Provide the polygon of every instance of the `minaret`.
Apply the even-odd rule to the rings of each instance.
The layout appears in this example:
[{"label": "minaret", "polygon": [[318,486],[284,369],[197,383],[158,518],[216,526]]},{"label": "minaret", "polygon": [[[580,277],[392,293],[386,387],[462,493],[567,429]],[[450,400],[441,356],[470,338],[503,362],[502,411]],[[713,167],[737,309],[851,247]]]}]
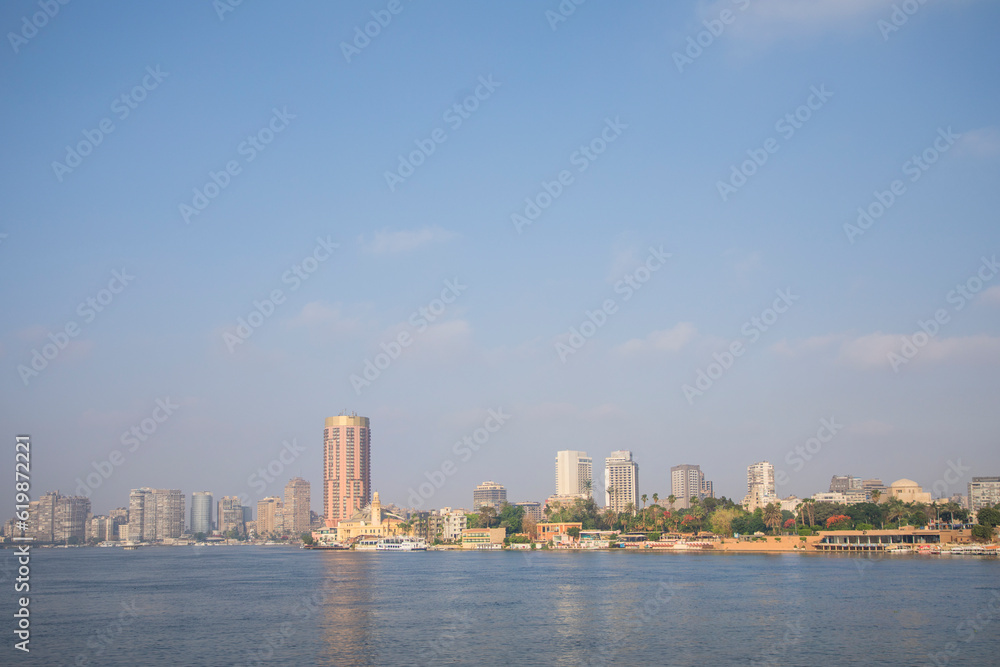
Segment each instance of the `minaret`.
[{"label": "minaret", "polygon": [[371,505],[371,522],[374,527],[380,527],[381,519],[381,505],[378,492],[376,491],[373,495],[373,499]]}]

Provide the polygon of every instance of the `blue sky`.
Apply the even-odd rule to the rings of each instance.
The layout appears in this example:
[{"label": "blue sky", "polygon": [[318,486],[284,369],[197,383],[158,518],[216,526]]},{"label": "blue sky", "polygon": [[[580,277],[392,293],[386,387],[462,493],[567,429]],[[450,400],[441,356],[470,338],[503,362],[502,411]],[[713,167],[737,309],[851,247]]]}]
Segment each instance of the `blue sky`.
[{"label": "blue sky", "polygon": [[[41,9],[33,2],[7,3],[0,12],[7,43],[0,60],[4,214],[0,222],[0,406],[3,433],[33,435],[33,495],[55,488],[66,494],[118,449],[121,463],[91,491],[95,514],[126,503],[129,488],[147,485],[252,497],[276,494],[299,473],[313,483],[313,508],[321,509],[322,419],[347,409],[373,420],[373,484],[384,500],[401,503],[449,459],[458,470],[422,506],[468,506],[474,485],[488,478],[507,485],[510,500],[542,500],[554,491],[554,455],[558,449],[585,449],[599,470],[611,450],[631,449],[640,465],[640,493],[668,495],[670,465],[699,463],[720,495],[743,497],[747,464],[767,459],[789,475],[780,495],[824,492],[832,474],[915,479],[928,489],[959,493],[972,475],[1000,475],[996,375],[1000,352],[1000,276],[989,266],[1000,248],[997,181],[1000,156],[996,29],[1000,8],[984,0],[922,5],[890,32],[894,3],[872,0],[585,3],[556,23],[559,3],[418,3],[405,1],[369,42],[345,58],[344,49],[390,2],[242,4],[221,15],[209,1],[166,7],[69,3],[34,32],[23,27]],[[500,407],[511,418],[467,461],[452,449]],[[402,333],[411,343],[359,392],[350,380]],[[132,452],[120,440],[168,397],[177,406]],[[301,451],[261,493],[248,480],[293,440]],[[550,185],[565,171],[566,186],[529,226],[511,222]],[[245,341],[225,341],[275,289],[282,300]],[[689,387],[736,340],[745,350],[699,395]],[[619,282],[646,264],[651,247],[670,255],[627,300]],[[904,364],[891,359],[938,309],[945,319]],[[845,230],[895,182],[900,193],[865,230]],[[428,141],[435,147],[403,181],[387,186],[386,173]],[[80,329],[36,374],[24,371],[68,323]],[[614,310],[577,351],[572,333],[610,298]],[[806,461],[796,454],[830,417],[844,426]],[[224,185],[197,215],[184,215],[214,174]],[[769,317],[779,289],[795,297],[764,331],[751,318]],[[57,166],[82,142],[91,151],[70,171]],[[411,315],[440,304],[444,310],[422,329]],[[455,279],[462,287],[451,304],[433,303]],[[722,197],[734,167],[753,173]],[[297,283],[287,272],[303,262],[315,270]],[[792,134],[777,122],[795,112],[803,119]],[[89,320],[87,298],[111,300]],[[964,469],[960,482],[946,481],[949,461]],[[706,45],[687,63],[688,37]],[[118,270],[128,283],[102,295]],[[928,150],[926,171],[906,164]],[[456,123],[455,103],[475,107]],[[949,294],[971,279],[969,298]]]}]

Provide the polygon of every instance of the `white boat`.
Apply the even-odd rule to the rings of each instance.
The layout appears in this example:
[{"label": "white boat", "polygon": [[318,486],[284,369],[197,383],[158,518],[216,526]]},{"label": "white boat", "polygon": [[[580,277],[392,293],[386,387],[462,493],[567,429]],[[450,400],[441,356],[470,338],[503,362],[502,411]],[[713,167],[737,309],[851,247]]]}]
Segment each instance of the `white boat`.
[{"label": "white boat", "polygon": [[427,551],[427,546],[426,541],[421,538],[415,538],[403,536],[390,536],[377,541],[376,548],[377,551]]},{"label": "white boat", "polygon": [[354,549],[358,551],[375,551],[380,541],[380,538],[366,538],[356,541]]}]

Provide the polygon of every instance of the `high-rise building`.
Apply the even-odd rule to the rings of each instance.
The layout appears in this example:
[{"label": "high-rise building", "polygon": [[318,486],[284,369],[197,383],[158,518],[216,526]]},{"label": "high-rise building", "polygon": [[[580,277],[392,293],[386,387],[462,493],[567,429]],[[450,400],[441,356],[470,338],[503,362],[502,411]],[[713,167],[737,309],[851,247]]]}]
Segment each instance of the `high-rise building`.
[{"label": "high-rise building", "polygon": [[355,512],[369,505],[371,501],[371,474],[370,457],[371,435],[369,419],[355,415],[341,415],[325,419],[324,440],[324,513],[328,527],[335,527],[342,520],[350,519]]},{"label": "high-rise building", "polygon": [[146,541],[150,542],[179,537],[184,533],[185,521],[185,495],[178,489],[152,489],[144,487],[130,491],[128,515],[128,539],[133,542]]},{"label": "high-rise building", "polygon": [[639,501],[638,486],[638,464],[633,460],[631,450],[613,451],[605,461],[605,503],[607,507],[618,513],[624,512],[630,504],[633,512],[638,508]]},{"label": "high-rise building", "polygon": [[72,497],[59,497],[55,505],[54,541],[59,542],[85,543],[87,538],[87,524],[91,511],[91,504],[88,498],[80,496]]},{"label": "high-rise building", "polygon": [[671,468],[671,493],[675,498],[674,508],[679,509],[686,509],[691,507],[690,498],[695,497],[701,500],[707,497],[714,497],[713,485],[711,481],[707,481],[699,465],[682,464]]},{"label": "high-rise building", "polygon": [[584,451],[565,450],[557,452],[555,467],[556,496],[574,496],[582,498],[592,498],[592,460]]},{"label": "high-rise building", "polygon": [[121,539],[120,530],[123,525],[127,526],[128,522],[128,508],[120,507],[122,508],[116,508],[110,511],[108,517],[107,537],[105,539],[109,541],[113,541]]},{"label": "high-rise building", "polygon": [[192,497],[190,528],[192,533],[203,533],[209,536],[212,532],[213,524],[213,496],[211,492],[203,491],[198,492],[193,492]]},{"label": "high-rise building", "polygon": [[257,508],[257,520],[256,524],[258,535],[267,536],[273,533],[280,533],[284,527],[278,525],[277,521],[282,515],[281,511],[282,503],[280,498],[271,496],[264,498],[258,501]]},{"label": "high-rise building", "polygon": [[180,537],[185,531],[185,494],[179,489],[154,489],[153,494],[156,510],[154,539],[159,540]]},{"label": "high-rise building", "polygon": [[834,475],[831,480],[829,492],[847,493],[850,491],[859,491],[863,489],[863,479],[849,475],[844,476],[838,475]]},{"label": "high-rise building", "polygon": [[776,495],[775,488],[774,466],[768,462],[764,461],[747,466],[747,479],[748,491],[743,501],[743,505],[748,511],[752,511],[759,507],[763,507],[770,503],[779,501]]},{"label": "high-rise building", "polygon": [[292,535],[297,536],[306,531],[310,530],[310,516],[311,496],[310,483],[301,477],[292,478],[286,485],[284,499],[284,520],[286,524],[286,528]]},{"label": "high-rise building", "polygon": [[506,489],[503,485],[490,481],[485,481],[475,487],[473,495],[473,511],[478,512],[483,505],[491,505],[498,513],[502,504],[507,501],[507,496]]},{"label": "high-rise building", "polygon": [[38,542],[55,542],[56,528],[56,505],[60,496],[58,492],[49,492],[44,494],[37,500],[29,502],[29,520],[28,525],[31,536]]},{"label": "high-rise building", "polygon": [[970,510],[974,514],[986,506],[998,506],[1000,503],[1000,477],[973,477],[971,482],[968,483],[968,501]]},{"label": "high-rise building", "polygon": [[129,498],[128,520],[128,538],[129,542],[153,541],[155,533],[155,503],[153,497],[153,490],[145,487],[131,490]]},{"label": "high-rise building", "polygon": [[245,524],[243,518],[243,510],[240,498],[237,496],[224,496],[218,503],[218,509],[217,514],[219,527],[219,531],[224,534],[231,530],[235,530],[240,534],[245,533]]},{"label": "high-rise building", "polygon": [[541,522],[544,517],[544,512],[542,503],[537,501],[525,501],[516,503],[515,505],[524,508],[524,516],[533,518],[537,522]]}]

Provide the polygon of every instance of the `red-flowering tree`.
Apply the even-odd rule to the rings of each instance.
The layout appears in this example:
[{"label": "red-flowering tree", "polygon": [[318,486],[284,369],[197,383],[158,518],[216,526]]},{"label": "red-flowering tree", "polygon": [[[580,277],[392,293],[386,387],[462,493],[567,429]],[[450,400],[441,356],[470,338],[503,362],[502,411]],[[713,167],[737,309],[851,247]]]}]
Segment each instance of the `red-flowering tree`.
[{"label": "red-flowering tree", "polygon": [[832,530],[847,528],[850,524],[851,520],[850,516],[839,514],[841,515],[833,515],[826,520],[826,525],[827,529]]}]

